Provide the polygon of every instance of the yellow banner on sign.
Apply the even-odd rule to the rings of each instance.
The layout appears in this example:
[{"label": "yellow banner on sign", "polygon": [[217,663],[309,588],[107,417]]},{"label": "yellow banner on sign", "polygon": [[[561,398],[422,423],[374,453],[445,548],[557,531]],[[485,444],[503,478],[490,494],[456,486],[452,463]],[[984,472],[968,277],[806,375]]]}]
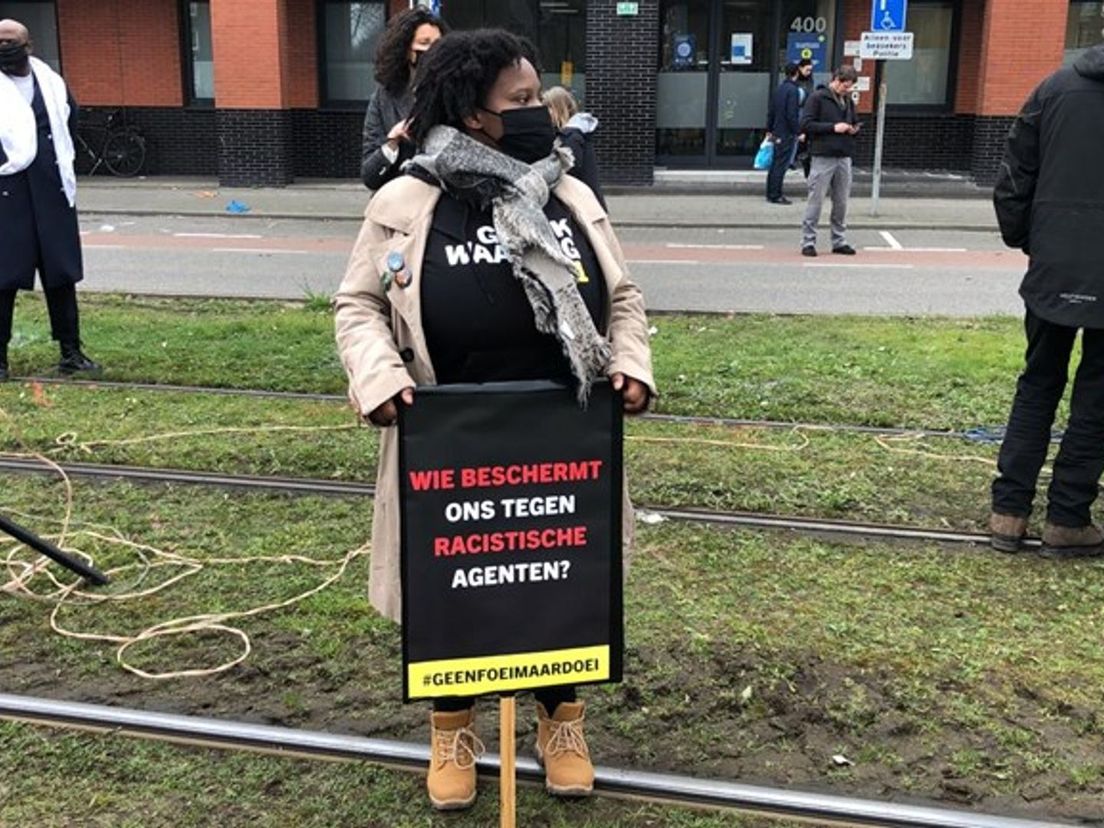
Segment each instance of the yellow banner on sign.
[{"label": "yellow banner on sign", "polygon": [[608,645],[581,648],[412,663],[408,665],[408,698],[432,698],[448,696],[472,696],[493,694],[526,688],[604,681],[610,678],[610,649]]},{"label": "yellow banner on sign", "polygon": [[573,61],[567,60],[561,61],[560,81],[561,85],[567,88],[571,87],[573,83],[574,67]]}]

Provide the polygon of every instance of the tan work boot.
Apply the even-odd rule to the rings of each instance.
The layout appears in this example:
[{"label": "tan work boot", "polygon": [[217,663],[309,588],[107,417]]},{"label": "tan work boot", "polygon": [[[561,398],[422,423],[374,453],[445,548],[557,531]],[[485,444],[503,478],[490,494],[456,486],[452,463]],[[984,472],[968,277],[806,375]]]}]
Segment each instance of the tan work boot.
[{"label": "tan work boot", "polygon": [[990,544],[993,549],[1007,553],[1015,553],[1020,551],[1022,540],[1026,533],[1028,522],[1027,517],[1000,514],[993,511],[989,520]]},{"label": "tan work boot", "polygon": [[1042,554],[1057,557],[1095,557],[1104,554],[1104,534],[1099,527],[1092,525],[1077,527],[1060,526],[1047,521],[1044,525]]},{"label": "tan work boot", "polygon": [[434,808],[441,810],[467,809],[476,799],[476,760],[484,753],[484,746],[470,727],[474,721],[474,708],[469,709],[455,712],[432,712],[431,717],[431,755],[427,783],[428,796]]},{"label": "tan work boot", "polygon": [[587,796],[593,791],[594,773],[583,731],[585,702],[568,703],[558,704],[554,714],[550,717],[542,704],[537,703],[538,720],[537,755],[546,772],[546,788],[549,793],[561,796]]}]

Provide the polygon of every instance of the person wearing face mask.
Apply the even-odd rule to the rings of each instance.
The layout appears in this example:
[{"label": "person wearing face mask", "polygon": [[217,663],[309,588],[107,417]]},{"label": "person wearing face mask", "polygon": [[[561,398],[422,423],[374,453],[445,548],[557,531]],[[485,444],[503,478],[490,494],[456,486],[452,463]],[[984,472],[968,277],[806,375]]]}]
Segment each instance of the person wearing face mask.
[{"label": "person wearing face mask", "polygon": [[17,291],[33,289],[36,270],[44,290],[54,339],[60,343],[61,358],[56,370],[63,375],[97,372],[101,367],[82,354],[75,284],[84,277],[75,199],[74,142],[78,109],[64,81],[48,65],[33,56],[28,28],[13,20],[0,20],[0,252],[0,382],[9,376],[8,352]]},{"label": "person wearing face mask", "polygon": [[[401,619],[398,436],[394,427],[399,406],[416,405],[416,386],[557,378],[573,384],[582,400],[592,382],[608,376],[628,415],[644,411],[655,393],[643,296],[631,279],[608,217],[588,186],[567,174],[571,155],[558,149],[549,110],[543,105],[536,56],[529,42],[501,29],[448,33],[430,51],[415,96],[409,131],[419,150],[401,175],[373,196],[335,303],[336,337],[353,405],[364,419],[382,428],[372,534],[370,600],[382,614],[397,622]],[[570,685],[536,691],[538,722],[537,753],[545,768],[547,789],[555,795],[580,796],[593,790],[593,771],[583,731],[584,704]],[[431,716],[431,757],[427,786],[430,802],[441,810],[471,805],[476,795],[475,761],[482,747],[474,731],[474,698],[436,699]],[[625,561],[632,536],[632,508],[624,504]]]},{"label": "person wearing face mask", "polygon": [[443,21],[427,9],[420,7],[400,13],[391,20],[377,47],[375,66],[377,87],[369,102],[363,128],[361,175],[366,188],[377,190],[399,173],[402,164],[413,155],[413,147],[408,138],[406,120],[413,102],[413,81],[419,60],[447,29]]}]

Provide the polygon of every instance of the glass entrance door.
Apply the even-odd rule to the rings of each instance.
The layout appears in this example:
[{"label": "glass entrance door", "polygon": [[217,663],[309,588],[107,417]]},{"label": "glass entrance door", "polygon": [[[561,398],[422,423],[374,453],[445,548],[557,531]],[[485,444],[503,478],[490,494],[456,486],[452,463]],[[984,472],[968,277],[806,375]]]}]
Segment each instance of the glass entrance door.
[{"label": "glass entrance door", "polygon": [[770,0],[723,0],[719,11],[718,54],[719,79],[716,88],[716,117],[714,135],[713,158],[717,160],[727,157],[753,155],[763,135],[774,73],[778,71],[776,54],[777,46],[772,37],[775,28]]},{"label": "glass entrance door", "polygon": [[836,0],[661,0],[659,66],[657,86],[657,162],[667,166],[744,167],[748,164],[764,134],[769,96],[781,78],[780,67],[800,54],[813,54],[819,81],[831,61]]}]

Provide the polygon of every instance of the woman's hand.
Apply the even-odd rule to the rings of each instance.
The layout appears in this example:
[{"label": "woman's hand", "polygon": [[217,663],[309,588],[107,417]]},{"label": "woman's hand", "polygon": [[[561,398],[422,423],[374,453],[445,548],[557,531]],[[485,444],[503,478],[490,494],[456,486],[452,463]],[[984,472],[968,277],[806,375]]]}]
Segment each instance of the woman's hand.
[{"label": "woman's hand", "polygon": [[396,123],[389,132],[387,137],[387,141],[393,149],[398,149],[400,143],[405,140],[409,140],[408,128],[409,120],[403,120]]},{"label": "woman's hand", "polygon": [[647,407],[651,393],[645,384],[620,372],[616,372],[610,377],[613,390],[623,392],[623,411],[628,414],[637,414],[643,412]]},{"label": "woman's hand", "polygon": [[404,389],[394,398],[388,400],[366,415],[366,419],[372,424],[379,427],[388,427],[394,425],[397,420],[398,414],[396,399],[400,398],[403,403],[408,406],[414,405],[414,390],[412,386]]}]

